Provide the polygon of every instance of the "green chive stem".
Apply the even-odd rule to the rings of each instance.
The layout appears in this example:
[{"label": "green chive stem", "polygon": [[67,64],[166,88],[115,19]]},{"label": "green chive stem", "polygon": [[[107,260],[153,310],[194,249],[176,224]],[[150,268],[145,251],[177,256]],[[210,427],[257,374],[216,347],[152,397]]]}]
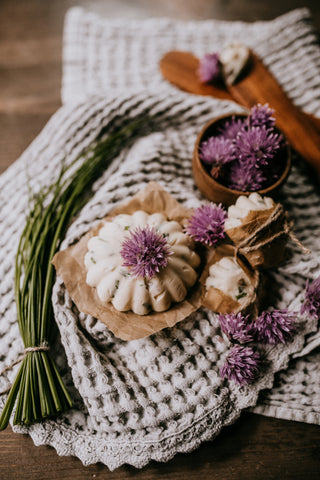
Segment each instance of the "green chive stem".
[{"label": "green chive stem", "polygon": [[[84,153],[71,162],[69,167],[63,159],[57,180],[50,187],[45,187],[36,195],[30,196],[29,205],[30,210],[18,246],[15,264],[15,297],[19,329],[25,348],[46,345],[51,338],[54,325],[54,319],[51,298],[55,275],[52,260],[54,255],[58,249],[70,223],[84,205],[91,193],[93,184],[107,167],[126,141],[146,125],[146,121],[138,120],[103,139],[107,127],[102,128],[97,142],[89,146]],[[12,386],[0,418],[0,431],[7,427],[14,405],[16,408],[13,423],[19,425],[23,424],[28,425],[38,420],[56,415],[72,406],[72,400],[64,385],[58,370],[48,351],[39,350],[26,353]],[[75,168],[68,177],[71,167]]]}]

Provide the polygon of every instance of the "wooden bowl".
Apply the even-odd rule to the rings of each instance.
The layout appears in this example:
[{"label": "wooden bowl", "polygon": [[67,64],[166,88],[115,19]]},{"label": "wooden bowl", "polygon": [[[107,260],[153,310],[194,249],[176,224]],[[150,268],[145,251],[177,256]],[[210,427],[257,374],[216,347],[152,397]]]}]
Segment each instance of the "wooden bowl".
[{"label": "wooden bowl", "polygon": [[[246,117],[246,114],[235,113],[218,117],[207,123],[199,134],[196,141],[193,155],[192,168],[195,183],[203,195],[208,199],[216,203],[221,203],[227,206],[234,204],[239,196],[248,196],[254,191],[240,191],[229,188],[215,180],[210,174],[208,169],[202,162],[199,156],[199,150],[200,144],[211,136],[216,135],[218,127],[222,125],[226,120],[229,120],[233,117]],[[274,196],[277,192],[279,188],[285,181],[289,173],[291,165],[291,151],[288,145],[278,153],[279,161],[283,161],[283,170],[276,182],[269,186],[256,192],[262,195]]]}]

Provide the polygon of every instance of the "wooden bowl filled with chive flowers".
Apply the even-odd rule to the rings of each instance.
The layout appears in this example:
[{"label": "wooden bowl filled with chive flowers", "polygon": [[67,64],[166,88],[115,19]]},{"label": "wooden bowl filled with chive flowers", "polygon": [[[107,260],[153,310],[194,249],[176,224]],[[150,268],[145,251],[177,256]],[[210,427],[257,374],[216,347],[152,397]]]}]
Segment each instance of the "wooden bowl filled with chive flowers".
[{"label": "wooden bowl filled with chive flowers", "polygon": [[228,205],[233,204],[239,196],[243,195],[247,196],[254,191],[262,195],[273,196],[286,179],[289,173],[291,165],[291,151],[281,132],[275,127],[274,111],[267,106],[258,105],[252,108],[250,114],[230,114],[218,117],[206,124],[198,136],[195,145],[192,164],[194,180],[202,194],[211,201]]}]

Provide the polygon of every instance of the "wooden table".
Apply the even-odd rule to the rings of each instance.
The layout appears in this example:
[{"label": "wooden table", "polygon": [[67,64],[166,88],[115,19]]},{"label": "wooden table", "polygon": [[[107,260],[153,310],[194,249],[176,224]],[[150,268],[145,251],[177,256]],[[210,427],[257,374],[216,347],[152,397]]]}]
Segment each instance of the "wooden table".
[{"label": "wooden table", "polygon": [[[228,20],[245,20],[270,19],[295,7],[308,6],[313,12],[316,26],[320,31],[320,8],[318,0],[311,0],[307,2],[276,0],[261,3],[254,0],[200,0],[196,2],[189,0],[151,2],[147,0],[97,0],[93,2],[82,0],[0,0],[0,172],[4,171],[22,152],[41,130],[49,118],[60,107],[61,57],[63,20],[66,10],[73,5],[80,5],[108,17],[145,18],[151,15],[185,19],[214,18]],[[170,480],[201,478],[205,479],[238,480],[265,479],[302,479],[311,480],[320,478],[320,430],[318,426],[266,418],[251,414],[244,414],[236,424],[224,430],[218,438],[203,445],[191,454],[180,454],[164,465],[153,462],[141,471],[127,466],[111,472],[103,465],[84,467],[78,459],[69,457],[58,457],[54,449],[50,447],[36,447],[28,436],[13,434],[10,428],[0,434],[0,479],[69,479],[78,480],[96,478],[104,478],[122,480],[138,476],[142,480],[149,480],[161,477]]]}]

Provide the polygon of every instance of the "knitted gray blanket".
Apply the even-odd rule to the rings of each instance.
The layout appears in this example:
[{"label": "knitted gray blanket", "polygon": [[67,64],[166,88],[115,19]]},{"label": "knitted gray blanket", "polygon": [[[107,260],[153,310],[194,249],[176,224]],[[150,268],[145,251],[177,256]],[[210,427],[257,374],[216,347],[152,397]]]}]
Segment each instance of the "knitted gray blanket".
[{"label": "knitted gray blanket", "polygon": [[[163,80],[158,71],[158,60],[167,50],[180,49],[192,51],[197,55],[216,50],[234,38],[254,47],[294,101],[302,108],[320,116],[320,52],[307,10],[297,10],[273,21],[251,24],[210,21],[185,23],[166,20],[150,20],[139,22],[107,21],[73,8],[67,16],[65,32],[63,89],[62,93],[64,104],[18,161],[0,177],[1,214],[0,219],[1,290],[0,311],[0,370],[15,360],[23,350],[17,326],[13,291],[14,257],[26,210],[29,184],[35,190],[52,182],[63,156],[70,162],[106,127],[111,131],[124,125],[130,120],[151,115],[155,119],[149,131],[133,139],[132,143],[124,148],[95,185],[95,194],[70,228],[62,248],[75,242],[113,208],[140,190],[151,180],[156,180],[179,201],[188,207],[198,206],[203,199],[194,186],[191,171],[192,150],[197,133],[208,120],[221,114],[241,110],[234,103],[180,93]],[[319,377],[319,355],[320,333],[312,319],[299,318],[301,328],[291,343],[267,349],[268,366],[263,376],[250,386],[240,386],[220,378],[218,371],[230,345],[222,341],[216,315],[206,309],[201,309],[174,327],[140,340],[125,342],[114,337],[103,324],[91,317],[78,312],[59,277],[53,291],[53,305],[61,336],[55,354],[64,379],[76,400],[76,407],[58,418],[28,427],[14,427],[15,431],[29,433],[36,444],[54,445],[59,455],[76,455],[85,464],[103,461],[111,470],[127,462],[140,468],[153,459],[165,462],[178,452],[186,452],[218,434],[224,426],[236,420],[243,409],[251,407],[258,413],[320,424]],[[294,244],[290,244],[291,257],[282,267],[268,272],[270,288],[274,290],[276,307],[299,311],[306,280],[320,276],[319,250],[320,218],[320,198],[300,160],[296,158],[292,172],[283,190],[281,200],[295,222],[295,234],[313,253],[304,255]],[[1,391],[14,378],[14,369],[0,380]]]}]

